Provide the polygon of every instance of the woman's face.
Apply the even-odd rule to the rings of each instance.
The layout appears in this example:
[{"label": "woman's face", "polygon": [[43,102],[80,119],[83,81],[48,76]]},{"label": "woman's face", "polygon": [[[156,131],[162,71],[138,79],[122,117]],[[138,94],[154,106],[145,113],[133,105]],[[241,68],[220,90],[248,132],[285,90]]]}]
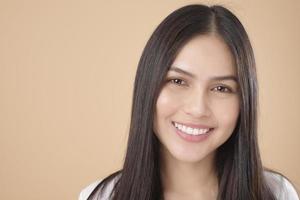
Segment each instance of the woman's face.
[{"label": "woman's face", "polygon": [[180,51],[166,76],[164,84],[157,100],[154,121],[154,131],[163,146],[162,150],[163,154],[185,162],[197,162],[212,154],[221,145],[230,137],[236,125],[239,114],[239,92],[234,61],[232,56],[227,46],[218,36],[212,35],[202,35],[194,38],[187,43]]}]

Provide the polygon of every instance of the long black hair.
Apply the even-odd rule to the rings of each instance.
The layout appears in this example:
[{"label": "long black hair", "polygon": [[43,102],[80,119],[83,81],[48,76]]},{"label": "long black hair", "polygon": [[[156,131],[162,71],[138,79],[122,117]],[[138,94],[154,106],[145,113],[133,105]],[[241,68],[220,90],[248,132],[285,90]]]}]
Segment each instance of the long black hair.
[{"label": "long black hair", "polygon": [[275,196],[268,186],[263,173],[264,169],[261,161],[257,139],[257,119],[258,89],[255,62],[252,48],[246,32],[242,24],[232,12],[222,6],[209,6],[195,4],[185,6],[174,11],[162,21],[152,34],[144,49],[138,65],[134,85],[130,128],[126,155],[122,170],[116,172],[105,179],[97,186],[88,199],[97,199],[107,184],[113,179],[119,177],[111,194],[112,200],[154,200],[163,199],[163,194],[160,176],[159,149],[160,142],[153,132],[153,124],[155,105],[166,74],[180,50],[190,40],[197,35],[218,34],[228,46],[234,58],[240,91],[240,114],[234,131],[229,139],[217,149],[215,162],[219,184],[218,200],[258,200],[263,199],[274,200]]}]

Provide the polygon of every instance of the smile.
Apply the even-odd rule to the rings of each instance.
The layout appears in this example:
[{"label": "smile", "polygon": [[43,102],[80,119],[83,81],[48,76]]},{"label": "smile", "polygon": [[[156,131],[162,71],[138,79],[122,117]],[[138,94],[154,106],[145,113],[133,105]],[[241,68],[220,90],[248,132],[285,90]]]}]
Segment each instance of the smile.
[{"label": "smile", "polygon": [[198,135],[202,135],[207,133],[212,129],[208,128],[204,128],[202,129],[196,128],[194,128],[187,126],[178,123],[176,122],[171,123],[179,130],[184,133],[190,135],[194,135],[194,136]]}]

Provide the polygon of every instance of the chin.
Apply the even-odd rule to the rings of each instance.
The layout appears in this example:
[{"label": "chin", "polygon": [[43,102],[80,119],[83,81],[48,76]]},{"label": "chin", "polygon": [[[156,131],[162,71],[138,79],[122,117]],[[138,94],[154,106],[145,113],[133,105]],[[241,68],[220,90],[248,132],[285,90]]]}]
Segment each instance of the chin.
[{"label": "chin", "polygon": [[203,152],[196,151],[192,149],[188,149],[184,148],[180,149],[177,148],[170,151],[168,151],[169,156],[170,156],[177,161],[190,164],[194,163],[198,163],[206,159],[211,158],[214,154],[214,152]]}]

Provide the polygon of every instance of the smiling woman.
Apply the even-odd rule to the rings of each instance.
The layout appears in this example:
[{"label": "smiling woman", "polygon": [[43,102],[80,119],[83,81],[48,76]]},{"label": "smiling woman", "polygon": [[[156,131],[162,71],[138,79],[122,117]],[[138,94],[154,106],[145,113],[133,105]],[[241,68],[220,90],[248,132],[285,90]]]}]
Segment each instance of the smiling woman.
[{"label": "smiling woman", "polygon": [[[170,161],[165,164],[175,167],[178,160],[182,162],[191,164],[204,174],[208,174],[214,168],[213,159],[216,156],[208,156],[211,154],[215,154],[215,150],[230,137],[236,125],[239,113],[239,94],[237,88],[237,83],[228,77],[236,77],[236,72],[233,59],[231,54],[224,42],[216,35],[212,34],[205,36],[197,36],[187,43],[178,54],[173,65],[182,67],[171,68],[165,77],[172,80],[163,85],[156,103],[156,109],[154,121],[154,131],[162,145],[161,151],[162,161],[166,160],[165,156],[171,156],[175,158],[174,162]],[[211,166],[202,168],[202,162],[207,156],[211,159],[209,162]],[[173,80],[182,81],[185,83],[173,82]],[[167,174],[171,171],[168,170],[162,174]],[[208,180],[199,177],[200,180]],[[194,187],[199,187],[199,185],[194,185]],[[183,184],[180,188],[184,188]]]},{"label": "smiling woman", "polygon": [[282,175],[266,169],[262,166],[257,139],[257,103],[258,93],[255,63],[251,46],[247,34],[239,20],[227,9],[221,6],[188,5],[173,12],[158,26],[147,43],[139,63],[135,81],[129,137],[125,161],[122,170],[114,173],[103,180],[95,182],[83,190],[80,195],[80,199],[147,200],[161,199],[170,200],[209,199],[228,200],[258,200],[262,199],[273,200],[298,199],[297,193],[291,183]]}]

